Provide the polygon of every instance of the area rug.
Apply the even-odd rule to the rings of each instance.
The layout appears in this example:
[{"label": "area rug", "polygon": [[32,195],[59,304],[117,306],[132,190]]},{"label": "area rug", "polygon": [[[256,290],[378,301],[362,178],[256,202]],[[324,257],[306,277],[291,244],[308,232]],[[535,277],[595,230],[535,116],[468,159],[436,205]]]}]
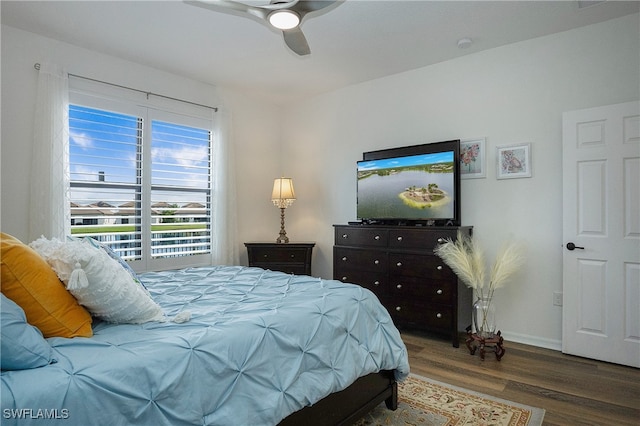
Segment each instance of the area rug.
[{"label": "area rug", "polygon": [[544,415],[544,410],[493,397],[488,395],[460,388],[412,374],[403,382],[398,384],[398,409],[394,411],[388,410],[384,404],[379,405],[364,418],[355,423],[356,426],[411,426],[415,425],[452,426],[477,426],[541,426]]}]

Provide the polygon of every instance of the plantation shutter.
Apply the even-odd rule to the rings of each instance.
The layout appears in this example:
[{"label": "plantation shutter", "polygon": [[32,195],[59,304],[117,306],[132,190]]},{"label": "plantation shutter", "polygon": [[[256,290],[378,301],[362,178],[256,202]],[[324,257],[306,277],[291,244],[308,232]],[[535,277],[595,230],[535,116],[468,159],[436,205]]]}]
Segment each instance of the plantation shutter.
[{"label": "plantation shutter", "polygon": [[205,123],[191,117],[184,117],[164,112],[153,111],[151,126],[151,258],[160,258],[211,253],[211,131],[204,127]]},{"label": "plantation shutter", "polygon": [[72,235],[79,237],[90,236],[106,244],[125,260],[140,260],[142,255],[141,248],[142,151],[143,121],[141,117],[118,113],[75,105],[69,105],[71,230]]}]

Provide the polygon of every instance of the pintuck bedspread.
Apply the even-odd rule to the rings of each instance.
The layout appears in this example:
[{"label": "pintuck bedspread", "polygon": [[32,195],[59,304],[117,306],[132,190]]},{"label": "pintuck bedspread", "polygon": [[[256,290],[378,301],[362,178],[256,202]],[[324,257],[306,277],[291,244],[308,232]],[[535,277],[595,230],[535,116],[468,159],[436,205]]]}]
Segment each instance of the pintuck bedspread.
[{"label": "pintuck bedspread", "polygon": [[[358,286],[335,281],[244,267],[219,266],[140,274],[140,278],[170,321],[135,324],[116,324],[94,321],[92,338],[49,338],[56,363],[33,369],[1,372],[2,424],[130,425],[274,425],[290,414],[346,387],[359,377],[381,370],[395,370],[396,379],[403,380],[409,373],[407,351],[389,315],[371,292]],[[171,322],[179,314],[191,318],[182,323]]]}]

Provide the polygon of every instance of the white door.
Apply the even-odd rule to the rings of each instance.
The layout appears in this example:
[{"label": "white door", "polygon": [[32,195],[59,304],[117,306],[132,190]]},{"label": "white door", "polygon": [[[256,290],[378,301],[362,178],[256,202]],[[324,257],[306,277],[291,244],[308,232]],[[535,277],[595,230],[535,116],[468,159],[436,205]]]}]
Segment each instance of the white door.
[{"label": "white door", "polygon": [[563,331],[562,346],[565,353],[621,364],[640,367],[640,102],[620,104],[563,113],[563,252]]}]

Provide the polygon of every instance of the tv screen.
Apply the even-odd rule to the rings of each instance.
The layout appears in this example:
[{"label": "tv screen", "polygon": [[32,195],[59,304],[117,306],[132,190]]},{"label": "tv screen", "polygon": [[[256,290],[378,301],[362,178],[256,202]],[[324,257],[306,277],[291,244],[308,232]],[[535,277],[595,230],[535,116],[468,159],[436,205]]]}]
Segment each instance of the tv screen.
[{"label": "tv screen", "polygon": [[427,144],[364,153],[363,160],[357,162],[357,215],[359,220],[395,224],[428,222],[426,224],[449,225],[459,225],[459,140]]}]

